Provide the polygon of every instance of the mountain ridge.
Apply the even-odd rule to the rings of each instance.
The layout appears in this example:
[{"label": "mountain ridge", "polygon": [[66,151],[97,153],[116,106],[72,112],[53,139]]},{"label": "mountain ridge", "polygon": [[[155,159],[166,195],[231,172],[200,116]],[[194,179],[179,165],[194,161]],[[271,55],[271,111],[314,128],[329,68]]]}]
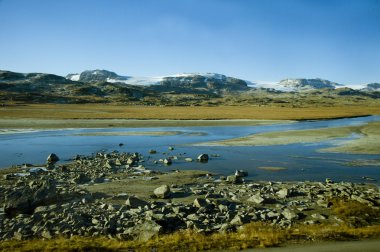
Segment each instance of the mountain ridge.
[{"label": "mountain ridge", "polygon": [[234,105],[242,104],[266,105],[271,104],[283,106],[304,106],[308,104],[333,104],[339,101],[346,102],[343,97],[351,103],[363,102],[367,99],[375,99],[380,98],[380,83],[371,83],[359,89],[352,89],[344,85],[318,78],[312,79],[285,79],[277,83],[261,83],[251,82],[217,73],[188,73],[157,77],[146,77],[122,76],[107,70],[89,70],[65,76],[43,73],[22,73],[0,70],[0,102],[15,101],[38,103],[118,103],[152,105],[171,105],[188,106],[228,104]]}]

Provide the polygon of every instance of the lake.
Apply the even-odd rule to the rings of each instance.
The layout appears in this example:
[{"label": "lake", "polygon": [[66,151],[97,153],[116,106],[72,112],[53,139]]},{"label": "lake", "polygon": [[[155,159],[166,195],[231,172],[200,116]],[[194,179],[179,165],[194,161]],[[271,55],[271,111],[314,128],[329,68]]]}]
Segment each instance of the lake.
[{"label": "lake", "polygon": [[[326,177],[337,181],[368,182],[362,177],[369,177],[375,179],[377,184],[380,179],[380,166],[350,166],[349,161],[380,159],[380,155],[366,155],[331,153],[320,153],[316,150],[336,144],[340,141],[333,140],[316,143],[293,144],[272,146],[240,147],[222,147],[192,146],[193,143],[220,140],[245,136],[251,134],[266,132],[322,128],[359,125],[374,121],[380,121],[380,116],[313,121],[308,121],[260,126],[177,127],[149,128],[113,128],[91,129],[75,129],[28,131],[0,135],[0,167],[7,167],[24,163],[43,164],[50,153],[56,153],[61,159],[60,163],[66,162],[77,154],[88,155],[101,151],[139,152],[145,156],[145,166],[149,169],[165,171],[176,169],[201,169],[225,175],[231,174],[237,169],[243,169],[249,171],[249,177],[256,180],[299,181],[309,180],[314,181],[324,181]],[[142,132],[172,132],[178,130],[178,134],[161,136],[153,135],[95,136],[90,133],[131,132],[135,133]],[[208,163],[190,162],[184,161],[184,157],[190,157],[194,159],[201,153],[212,155]],[[178,157],[171,166],[165,166],[161,164],[154,164],[153,161],[164,157],[173,155]],[[279,171],[263,170],[262,167],[280,167],[286,169]],[[148,154],[149,149],[155,149],[159,153],[152,155]],[[168,146],[173,146],[175,150],[169,151]]]}]

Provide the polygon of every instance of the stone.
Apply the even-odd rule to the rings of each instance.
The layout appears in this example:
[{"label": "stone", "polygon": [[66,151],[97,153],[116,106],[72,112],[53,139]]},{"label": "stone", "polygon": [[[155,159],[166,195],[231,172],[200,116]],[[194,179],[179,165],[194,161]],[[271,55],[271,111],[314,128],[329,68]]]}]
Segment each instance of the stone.
[{"label": "stone", "polygon": [[145,242],[146,241],[159,234],[162,233],[163,229],[158,223],[152,220],[148,220],[140,224],[138,224],[132,228],[128,230],[130,235],[136,239],[136,240]]},{"label": "stone", "polygon": [[193,162],[193,159],[191,158],[185,158],[185,161],[188,162]]},{"label": "stone", "polygon": [[196,198],[193,203],[193,206],[197,208],[206,207],[210,206],[209,205],[209,203],[204,199],[200,198]]},{"label": "stone", "polygon": [[46,230],[44,230],[41,234],[42,237],[46,239],[51,239],[53,237],[50,231]]},{"label": "stone", "polygon": [[150,149],[149,152],[149,154],[156,154],[158,152],[156,150],[152,149]]},{"label": "stone", "polygon": [[84,173],[80,173],[74,177],[72,181],[75,183],[79,184],[83,184],[88,182],[91,181],[91,178],[89,177]]},{"label": "stone", "polygon": [[197,158],[198,161],[201,162],[208,162],[209,158],[208,154],[200,154]]},{"label": "stone", "polygon": [[245,177],[248,176],[248,172],[244,170],[236,170],[235,172],[235,176],[241,177]]},{"label": "stone", "polygon": [[316,202],[318,206],[326,208],[330,207],[332,204],[329,202],[324,201],[326,200],[321,199],[320,200],[316,200],[318,201]]},{"label": "stone", "polygon": [[289,194],[290,194],[288,189],[286,188],[284,188],[280,190],[276,193],[278,197],[283,199],[289,196]]},{"label": "stone", "polygon": [[171,165],[172,163],[172,159],[171,158],[167,158],[163,160],[163,163],[167,165]]},{"label": "stone", "polygon": [[298,214],[288,209],[284,209],[282,212],[282,214],[287,220],[292,221],[298,219]]},{"label": "stone", "polygon": [[116,166],[121,166],[122,164],[122,163],[119,158],[116,158],[115,163]]},{"label": "stone", "polygon": [[51,153],[47,158],[47,163],[55,163],[59,161],[60,160],[58,156],[54,153]]},{"label": "stone", "polygon": [[164,198],[169,198],[171,193],[170,188],[168,185],[163,185],[155,189],[153,193],[154,193],[154,194],[157,198],[161,198],[166,199]]},{"label": "stone", "polygon": [[174,147],[170,146],[167,148],[170,150],[174,150]]},{"label": "stone", "polygon": [[324,220],[328,218],[325,216],[325,215],[317,213],[313,214],[310,216],[314,219],[320,220]]},{"label": "stone", "polygon": [[335,182],[332,180],[333,179],[328,178],[325,179],[326,184],[331,184]]},{"label": "stone", "polygon": [[20,189],[14,190],[9,193],[5,195],[5,203],[4,210],[6,214],[13,215],[16,213],[32,213],[36,207],[43,205],[48,205],[54,202],[58,199],[56,187],[56,180],[49,179],[42,182],[40,186],[33,189],[28,187],[24,187]]},{"label": "stone", "polygon": [[147,202],[136,197],[131,196],[126,200],[125,204],[130,207],[133,208],[143,207],[149,205],[149,202]]},{"label": "stone", "polygon": [[265,199],[259,194],[255,194],[257,195],[254,195],[247,199],[247,201],[252,202],[257,204],[261,204],[264,203]]},{"label": "stone", "polygon": [[238,184],[243,182],[243,181],[242,177],[234,175],[230,175],[232,176],[227,176],[226,181],[234,184]]},{"label": "stone", "polygon": [[243,225],[244,223],[244,217],[239,215],[236,215],[230,222],[231,225]]}]

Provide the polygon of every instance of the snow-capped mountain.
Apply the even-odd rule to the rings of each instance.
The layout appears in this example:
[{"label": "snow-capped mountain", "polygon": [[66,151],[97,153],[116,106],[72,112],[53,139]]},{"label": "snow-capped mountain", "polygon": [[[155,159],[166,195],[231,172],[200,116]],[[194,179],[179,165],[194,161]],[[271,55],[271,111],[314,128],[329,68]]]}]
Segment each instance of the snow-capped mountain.
[{"label": "snow-capped mountain", "polygon": [[317,89],[325,89],[323,88],[330,89],[335,89],[343,86],[344,85],[340,84],[326,80],[317,78],[315,79],[286,79],[282,80],[278,83],[279,85],[289,89],[292,91],[305,91]]},{"label": "snow-capped mountain", "polygon": [[285,79],[278,82],[272,81],[249,81],[227,76],[222,74],[214,73],[186,73],[164,76],[150,77],[128,76],[121,76],[113,72],[105,70],[88,70],[78,74],[70,74],[65,77],[68,79],[74,81],[89,83],[104,82],[113,83],[122,83],[130,85],[143,86],[161,85],[172,86],[194,87],[194,86],[207,88],[211,86],[221,88],[225,85],[233,89],[245,89],[249,88],[275,90],[283,92],[301,92],[322,89],[328,89],[347,88],[366,91],[375,91],[379,90],[378,83],[365,84],[345,85],[319,78],[308,79],[304,78],[294,79]]},{"label": "snow-capped mountain", "polygon": [[364,90],[369,91],[380,91],[380,83],[369,83],[371,84],[367,84],[364,89]]},{"label": "snow-capped mountain", "polygon": [[70,74],[65,77],[68,79],[74,81],[89,83],[103,82],[114,83],[122,83],[130,85],[140,85],[147,86],[158,85],[167,87],[196,88],[205,88],[223,90],[223,89],[230,90],[245,90],[249,89],[247,81],[215,73],[185,73],[167,76],[151,77],[143,77],[121,76],[116,74],[116,73],[105,70],[88,70],[78,74]]}]

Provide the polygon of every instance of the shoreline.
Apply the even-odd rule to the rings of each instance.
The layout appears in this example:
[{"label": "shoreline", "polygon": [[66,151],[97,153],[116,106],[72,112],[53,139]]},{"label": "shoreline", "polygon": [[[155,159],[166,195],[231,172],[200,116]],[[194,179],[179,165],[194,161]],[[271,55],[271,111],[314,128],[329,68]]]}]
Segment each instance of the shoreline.
[{"label": "shoreline", "polygon": [[[89,246],[95,242],[98,248],[105,248],[113,244],[119,249],[144,249],[157,248],[165,251],[186,249],[190,246],[206,246],[212,249],[234,249],[237,244],[240,249],[286,245],[292,243],[303,244],[304,239],[320,241],[326,241],[361,239],[371,237],[377,239],[380,235],[380,217],[378,210],[380,195],[379,186],[369,183],[334,182],[327,178],[325,182],[283,182],[246,180],[244,172],[238,175],[222,176],[205,171],[197,170],[160,172],[148,169],[143,166],[149,158],[135,153],[108,152],[89,156],[78,156],[69,163],[61,164],[50,163],[47,168],[26,166],[0,171],[0,189],[3,193],[0,201],[4,206],[0,211],[0,231],[1,249],[37,247],[42,249],[55,243],[54,248],[59,249],[60,243],[64,248],[73,244]],[[162,157],[157,153],[154,160]]]},{"label": "shoreline", "polygon": [[220,126],[249,126],[266,125],[288,123],[294,123],[294,120],[266,120],[234,119],[212,120],[205,120],[201,119],[197,120],[183,120],[161,119],[47,119],[25,118],[8,119],[0,118],[0,129],[8,130],[22,129],[26,130],[37,129],[59,129],[82,128],[144,128],[167,127],[196,127],[213,126],[211,127]]},{"label": "shoreline", "polygon": [[195,146],[222,146],[226,147],[231,146],[264,146],[285,145],[299,143],[314,143],[332,140],[341,140],[341,142],[334,146],[320,149],[320,152],[342,153],[361,154],[371,154],[380,155],[380,122],[376,121],[377,122],[370,122],[366,124],[358,126],[348,126],[316,129],[302,130],[278,131],[265,133],[261,133],[250,135],[243,137],[218,141],[214,141],[192,144]]}]

